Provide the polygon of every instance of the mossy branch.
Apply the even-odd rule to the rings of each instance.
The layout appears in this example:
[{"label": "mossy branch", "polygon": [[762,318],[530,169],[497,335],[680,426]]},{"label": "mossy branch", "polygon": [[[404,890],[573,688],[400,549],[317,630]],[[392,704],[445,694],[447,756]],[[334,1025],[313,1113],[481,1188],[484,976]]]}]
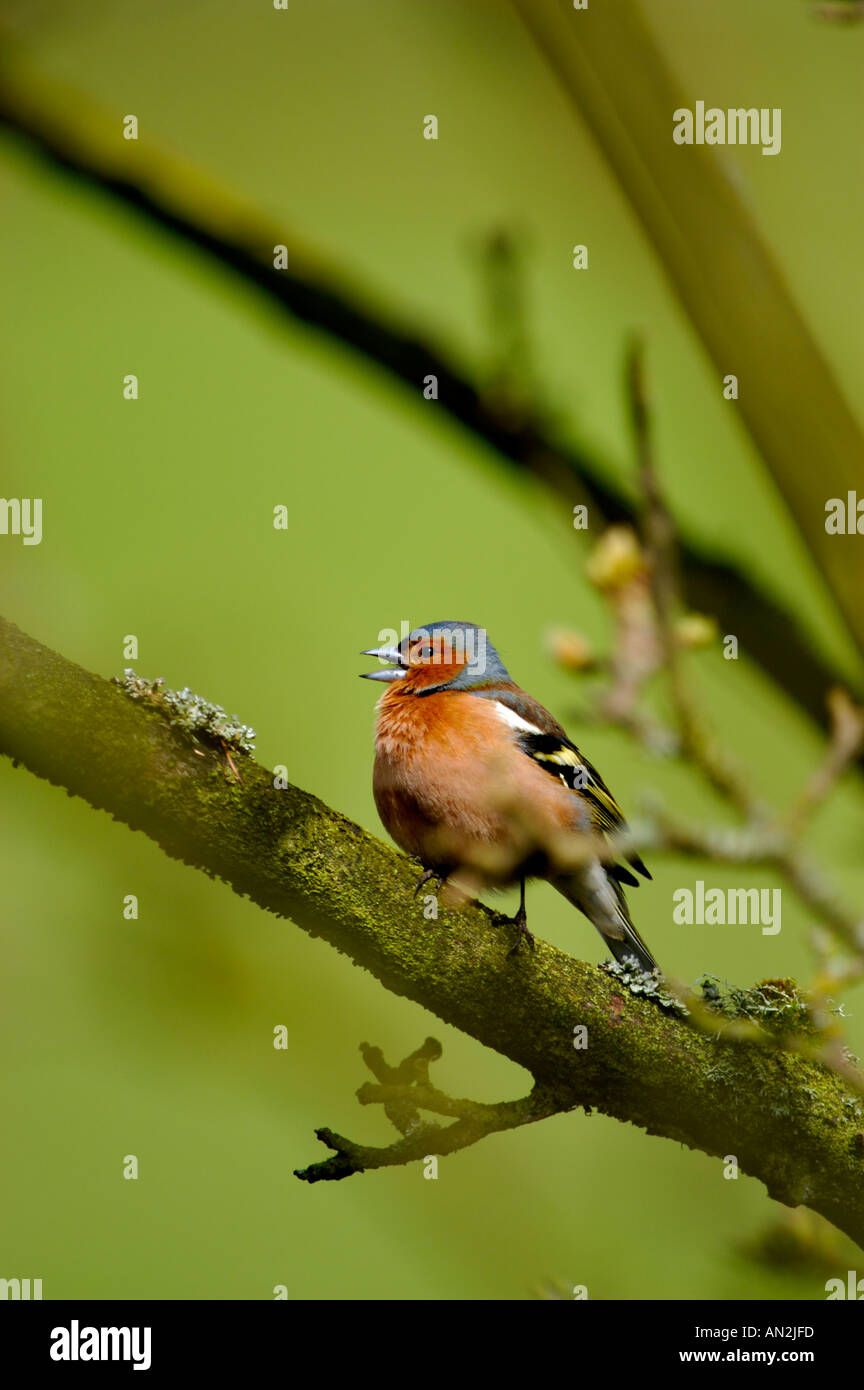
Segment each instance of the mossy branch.
[{"label": "mossy branch", "polygon": [[[762,1180],[773,1198],[788,1205],[806,1204],[864,1244],[864,1109],[838,1076],[799,1054],[737,1045],[695,1029],[643,998],[633,998],[619,979],[538,941],[535,953],[508,954],[509,940],[487,908],[473,905],[426,923],[413,899],[414,865],[297,786],[276,789],[271,773],[244,755],[240,784],[219,748],[198,744],[187,732],[171,726],[159,709],[131,701],[116,685],[87,672],[0,618],[0,753],[151,837],[169,854],[226,882],[236,891],[335,946],[387,986],[525,1068],[534,1079],[533,1099],[512,1103],[518,1124],[531,1103],[562,1110],[589,1107],[714,1156],[736,1155],[741,1170]],[[587,1047],[574,1047],[574,1032],[587,1028]],[[375,1095],[392,1106],[405,1096]],[[466,1111],[456,1123],[472,1123]]]}]

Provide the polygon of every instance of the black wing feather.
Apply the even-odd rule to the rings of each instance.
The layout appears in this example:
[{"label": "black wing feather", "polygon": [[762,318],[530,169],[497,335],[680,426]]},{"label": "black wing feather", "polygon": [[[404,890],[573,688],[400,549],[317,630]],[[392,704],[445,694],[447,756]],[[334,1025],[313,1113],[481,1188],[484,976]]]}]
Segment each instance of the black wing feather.
[{"label": "black wing feather", "polygon": [[[572,790],[585,798],[590,807],[592,820],[596,829],[603,833],[619,830],[626,827],[625,819],[617,803],[599,773],[570,740],[557,734],[520,732],[517,741],[522,750],[550,775],[560,780]],[[621,864],[606,865],[608,874],[619,883],[634,887],[639,887],[639,879]],[[638,853],[627,857],[627,862],[648,880],[652,877]]]}]

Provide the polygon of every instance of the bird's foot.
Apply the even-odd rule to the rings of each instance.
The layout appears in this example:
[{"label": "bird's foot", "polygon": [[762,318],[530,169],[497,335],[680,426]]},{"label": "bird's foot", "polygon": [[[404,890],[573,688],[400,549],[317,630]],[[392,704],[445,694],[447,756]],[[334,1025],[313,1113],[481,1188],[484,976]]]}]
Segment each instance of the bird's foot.
[{"label": "bird's foot", "polygon": [[421,875],[418,880],[415,887],[413,896],[416,898],[424,886],[431,881],[435,880],[435,892],[438,893],[441,889],[446,877],[433,868],[426,868]]},{"label": "bird's foot", "polygon": [[527,929],[527,914],[523,904],[513,918],[502,918],[503,923],[515,929],[515,940],[508,953],[508,958],[517,955],[523,940],[532,952],[535,948],[535,936]]}]

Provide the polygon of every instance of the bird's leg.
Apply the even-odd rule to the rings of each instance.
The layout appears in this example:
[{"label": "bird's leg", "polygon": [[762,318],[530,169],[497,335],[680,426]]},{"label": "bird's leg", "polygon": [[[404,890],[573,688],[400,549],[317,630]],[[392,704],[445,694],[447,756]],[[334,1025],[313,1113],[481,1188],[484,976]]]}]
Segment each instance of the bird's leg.
[{"label": "bird's leg", "polygon": [[525,903],[526,881],[523,876],[520,880],[520,905],[515,917],[507,920],[516,928],[516,939],[508,954],[510,956],[515,955],[518,951],[522,941],[524,939],[532,951],[535,947],[535,939],[532,933],[527,929],[527,916]]}]

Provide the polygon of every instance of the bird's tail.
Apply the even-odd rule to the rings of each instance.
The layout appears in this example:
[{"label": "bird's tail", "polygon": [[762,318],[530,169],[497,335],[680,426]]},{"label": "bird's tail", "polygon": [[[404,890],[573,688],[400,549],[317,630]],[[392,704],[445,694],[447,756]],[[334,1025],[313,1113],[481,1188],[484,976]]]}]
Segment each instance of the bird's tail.
[{"label": "bird's tail", "polygon": [[647,971],[657,968],[657,964],[633,924],[624,894],[612,867],[604,866],[599,860],[576,873],[552,880],[554,887],[560,892],[589,919],[604,939],[615,958],[622,963],[629,957],[635,957],[641,969]]}]

